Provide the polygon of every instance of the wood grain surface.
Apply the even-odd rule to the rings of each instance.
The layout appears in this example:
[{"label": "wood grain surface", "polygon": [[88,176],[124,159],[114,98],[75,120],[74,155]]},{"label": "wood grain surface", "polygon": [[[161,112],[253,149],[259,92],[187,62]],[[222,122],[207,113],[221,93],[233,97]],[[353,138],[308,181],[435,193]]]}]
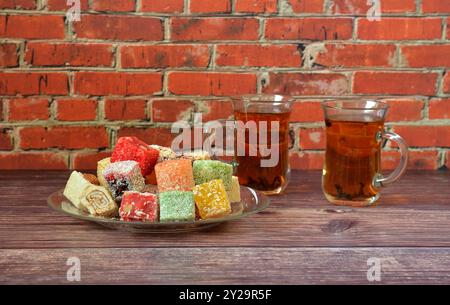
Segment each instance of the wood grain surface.
[{"label": "wood grain surface", "polygon": [[58,214],[47,207],[46,200],[50,193],[63,187],[69,172],[13,172],[1,171],[0,179],[0,283],[67,283],[65,262],[69,256],[79,256],[82,266],[82,283],[173,283],[184,284],[207,283],[242,284],[369,283],[366,277],[368,257],[382,258],[382,283],[450,283],[450,172],[409,172],[398,182],[384,189],[378,206],[370,208],[352,208],[332,206],[322,196],[319,172],[294,172],[292,180],[285,194],[271,198],[271,207],[262,213],[205,231],[181,234],[138,234],[116,231]]}]

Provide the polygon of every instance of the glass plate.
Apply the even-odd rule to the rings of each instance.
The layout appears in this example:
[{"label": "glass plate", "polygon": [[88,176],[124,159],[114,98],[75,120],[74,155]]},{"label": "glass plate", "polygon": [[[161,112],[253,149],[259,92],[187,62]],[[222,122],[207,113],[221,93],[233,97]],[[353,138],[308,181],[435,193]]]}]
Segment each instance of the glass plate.
[{"label": "glass plate", "polygon": [[231,204],[232,208],[232,213],[226,217],[213,219],[201,220],[186,222],[155,223],[143,222],[126,222],[116,218],[109,218],[91,215],[78,209],[70,203],[70,201],[64,197],[63,190],[56,191],[48,197],[48,203],[49,207],[59,212],[82,220],[94,222],[109,228],[141,233],[174,233],[199,230],[209,228],[220,224],[224,222],[235,220],[257,213],[265,209],[269,206],[270,202],[269,198],[261,193],[247,187],[241,186],[241,202]]}]

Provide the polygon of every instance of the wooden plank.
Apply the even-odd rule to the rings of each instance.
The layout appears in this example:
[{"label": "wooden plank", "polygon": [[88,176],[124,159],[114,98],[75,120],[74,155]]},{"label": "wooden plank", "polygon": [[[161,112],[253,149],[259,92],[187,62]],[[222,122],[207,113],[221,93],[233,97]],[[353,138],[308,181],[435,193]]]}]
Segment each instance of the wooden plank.
[{"label": "wooden plank", "polygon": [[[232,222],[210,230],[196,233],[171,235],[143,235],[109,230],[100,226],[79,221],[52,211],[46,207],[46,196],[64,185],[68,172],[1,172],[0,179],[0,248],[7,249],[33,248],[120,247],[234,247],[238,246],[255,247],[293,247],[298,246],[321,247],[367,247],[371,246],[436,247],[450,247],[450,172],[409,172],[399,183],[387,188],[383,200],[377,208],[345,208],[332,206],[324,200],[320,190],[320,172],[294,172],[292,182],[285,195],[272,197],[273,205],[264,212],[236,222]],[[27,187],[23,188],[26,180]]]},{"label": "wooden plank", "polygon": [[[435,283],[450,284],[450,248],[309,248],[291,248],[219,248],[197,249],[190,248],[114,249],[100,249],[0,250],[0,284],[67,284],[66,274],[68,269],[66,262],[69,257],[76,257],[80,259],[82,284],[116,284],[120,283],[133,284],[344,284],[368,284],[372,283],[393,284],[418,284]],[[379,259],[381,269],[380,282],[368,282],[367,273],[372,264],[368,265],[368,258]]]}]

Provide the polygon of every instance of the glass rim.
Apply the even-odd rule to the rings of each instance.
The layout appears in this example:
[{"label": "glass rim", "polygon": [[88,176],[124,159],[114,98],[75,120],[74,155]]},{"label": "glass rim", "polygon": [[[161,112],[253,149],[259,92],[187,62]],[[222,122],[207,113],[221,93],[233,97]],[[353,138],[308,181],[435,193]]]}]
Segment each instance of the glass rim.
[{"label": "glass rim", "polygon": [[245,95],[237,96],[232,96],[231,99],[232,101],[245,102],[247,101],[255,103],[277,103],[282,104],[287,103],[291,103],[295,100],[293,97],[284,95],[274,94],[249,94]]},{"label": "glass rim", "polygon": [[[377,100],[369,99],[366,100],[362,99],[356,100],[358,99],[353,99],[355,100],[334,100],[324,101],[321,103],[323,108],[329,109],[340,110],[366,110],[372,111],[383,110],[387,110],[390,106],[385,102]],[[374,107],[346,107],[338,106],[335,104],[339,102],[350,103],[352,103],[371,102],[373,102],[377,105]]]}]

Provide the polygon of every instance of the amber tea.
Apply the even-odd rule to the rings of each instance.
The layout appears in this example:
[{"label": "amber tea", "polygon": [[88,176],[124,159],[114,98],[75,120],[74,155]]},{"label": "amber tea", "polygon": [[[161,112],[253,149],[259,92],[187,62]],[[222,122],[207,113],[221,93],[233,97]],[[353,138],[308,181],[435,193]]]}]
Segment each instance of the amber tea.
[{"label": "amber tea", "polygon": [[323,188],[326,193],[336,199],[352,200],[363,201],[369,199],[378,194],[378,190],[373,182],[374,179],[380,171],[381,141],[376,135],[384,129],[384,121],[363,122],[353,121],[347,121],[340,119],[326,119],[326,125],[327,145],[323,179]]},{"label": "amber tea", "polygon": [[[237,123],[236,132],[239,133],[243,127],[242,137],[236,136],[236,142],[235,147],[244,146],[243,151],[235,153],[235,160],[237,164],[236,173],[240,183],[268,194],[277,194],[282,192],[286,186],[290,177],[289,156],[290,137],[289,132],[290,103],[286,101],[282,102],[251,102],[245,106],[239,107],[235,106],[234,116]],[[253,137],[258,139],[257,144],[252,140],[252,134],[250,126],[256,126],[256,132]],[[264,151],[264,147],[271,151],[272,155],[268,156]],[[274,162],[266,162],[270,160]]]},{"label": "amber tea", "polygon": [[[394,181],[404,172],[407,158],[407,147],[401,137],[396,134],[384,131],[384,119],[387,109],[387,105],[373,101],[347,102],[330,102],[324,103],[325,114],[326,136],[327,141],[322,181],[323,190],[327,199],[333,203],[346,205],[359,206],[369,205],[378,200],[381,186]],[[381,175],[381,152],[383,139],[392,140],[398,143],[402,153],[401,164],[393,174],[386,178]]]}]

